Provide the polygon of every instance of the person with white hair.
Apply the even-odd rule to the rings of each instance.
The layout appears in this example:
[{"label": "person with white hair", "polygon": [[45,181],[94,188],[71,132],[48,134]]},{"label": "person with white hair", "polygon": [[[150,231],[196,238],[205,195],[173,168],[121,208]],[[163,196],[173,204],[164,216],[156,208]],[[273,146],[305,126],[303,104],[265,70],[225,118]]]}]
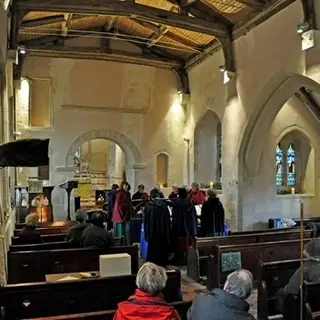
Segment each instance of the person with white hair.
[{"label": "person with white hair", "polygon": [[77,223],[71,227],[68,231],[66,238],[65,236],[65,241],[80,245],[81,238],[84,230],[86,229],[88,225],[86,222],[87,216],[87,212],[83,209],[78,209],[75,214],[75,218]]},{"label": "person with white hair", "polygon": [[26,216],[26,217],[25,221],[26,225],[21,231],[19,236],[19,240],[20,244],[33,244],[40,243],[42,242],[40,232],[36,230],[39,218],[37,214],[35,213],[31,213]]},{"label": "person with white hair", "polygon": [[[315,238],[306,244],[304,248],[304,255],[306,259],[303,269],[304,276],[304,280],[308,282],[320,282],[320,238]],[[279,289],[277,293],[277,302],[279,311],[283,314],[289,316],[287,313],[293,310],[290,305],[286,309],[285,300],[287,296],[298,296],[300,288],[300,280],[301,268],[298,268],[295,272],[290,279],[288,284],[283,288]]]},{"label": "person with white hair", "polygon": [[228,275],[227,279],[224,285],[224,289],[215,289],[209,294],[200,294],[194,299],[191,307],[189,308],[187,316],[188,320],[204,320],[202,319],[211,320],[254,320],[255,318],[248,312],[250,307],[246,300],[251,294],[253,286],[253,279],[252,275],[248,270],[240,269]]},{"label": "person with white hair", "polygon": [[130,297],[127,301],[119,303],[116,313],[113,319],[116,320],[138,320],[142,319],[165,320],[180,320],[180,317],[174,308],[166,303],[161,292],[166,287],[167,276],[164,268],[148,262],[143,265],[138,272],[136,279],[137,288],[134,295]]}]

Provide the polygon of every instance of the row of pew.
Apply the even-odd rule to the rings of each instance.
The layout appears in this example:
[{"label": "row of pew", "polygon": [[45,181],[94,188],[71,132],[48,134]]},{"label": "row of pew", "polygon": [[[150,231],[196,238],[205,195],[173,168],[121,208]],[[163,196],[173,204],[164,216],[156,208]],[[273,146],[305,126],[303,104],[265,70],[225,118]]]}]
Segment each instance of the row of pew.
[{"label": "row of pew", "polygon": [[[62,241],[69,226],[59,226],[42,225],[39,229],[44,243],[31,245],[20,245],[17,236],[23,225],[16,225],[16,230],[8,254],[8,285],[0,288],[1,319],[51,319],[108,319],[112,319],[117,303],[127,299],[133,292],[135,288],[135,275],[138,269],[138,248],[134,246],[123,246],[123,238],[115,239],[115,246],[106,250],[100,250],[73,248],[67,243]],[[258,320],[265,320],[277,314],[275,306],[275,292],[286,284],[294,271],[299,267],[300,245],[300,234],[297,228],[282,230],[261,230],[233,233],[228,237],[198,238],[188,253],[188,275],[197,281],[203,277],[207,279],[207,290],[222,286],[229,272],[221,272],[221,257],[232,252],[240,253],[242,268],[249,269],[253,274],[258,290]],[[48,283],[44,282],[47,274],[78,272],[99,270],[99,254],[130,253],[132,265],[132,275],[124,277],[116,277],[100,279],[88,279],[66,282]],[[166,301],[174,304],[182,319],[186,319],[186,311],[189,307],[191,302],[181,302],[181,275],[179,270],[168,271],[168,278],[167,287],[164,293]],[[308,303],[305,303],[305,314],[313,317],[317,308],[312,302],[313,295],[320,290],[316,284],[305,284],[304,288]],[[311,231],[305,230],[304,235],[306,243],[311,235]]]}]

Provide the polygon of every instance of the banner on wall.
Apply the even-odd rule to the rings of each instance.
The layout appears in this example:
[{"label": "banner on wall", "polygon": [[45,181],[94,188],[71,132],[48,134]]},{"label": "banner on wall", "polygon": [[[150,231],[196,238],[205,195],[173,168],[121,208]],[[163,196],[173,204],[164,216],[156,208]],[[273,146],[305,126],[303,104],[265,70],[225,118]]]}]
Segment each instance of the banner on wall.
[{"label": "banner on wall", "polygon": [[41,180],[28,180],[28,193],[43,193],[43,181]]}]

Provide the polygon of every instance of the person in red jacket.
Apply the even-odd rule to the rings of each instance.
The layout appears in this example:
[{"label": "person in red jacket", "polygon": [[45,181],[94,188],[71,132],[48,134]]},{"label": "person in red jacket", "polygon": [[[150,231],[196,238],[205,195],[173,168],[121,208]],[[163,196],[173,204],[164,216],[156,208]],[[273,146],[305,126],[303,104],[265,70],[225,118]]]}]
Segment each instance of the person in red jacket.
[{"label": "person in red jacket", "polygon": [[167,279],[167,276],[164,268],[151,263],[145,263],[138,272],[136,282],[137,288],[134,295],[130,297],[127,301],[118,304],[118,308],[113,319],[114,320],[138,320],[142,319],[165,320],[182,320],[174,308],[165,302],[161,292],[165,287]]},{"label": "person in red jacket", "polygon": [[114,224],[114,235],[117,237],[123,236],[127,245],[130,244],[131,240],[130,233],[131,235],[130,228],[130,223],[132,207],[131,204],[130,186],[128,182],[122,182],[119,189],[116,194],[116,198],[114,207],[113,211],[112,220]]},{"label": "person in red jacket", "polygon": [[205,194],[201,189],[200,191],[198,183],[194,182],[193,184],[192,182],[192,188],[188,195],[188,199],[193,202],[194,205],[202,205],[205,201]]}]

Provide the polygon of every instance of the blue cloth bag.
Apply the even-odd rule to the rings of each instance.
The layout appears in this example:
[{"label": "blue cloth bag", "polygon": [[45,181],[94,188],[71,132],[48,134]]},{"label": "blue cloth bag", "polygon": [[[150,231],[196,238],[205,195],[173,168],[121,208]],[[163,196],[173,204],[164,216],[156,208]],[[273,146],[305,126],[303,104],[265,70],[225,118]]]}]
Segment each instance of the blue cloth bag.
[{"label": "blue cloth bag", "polygon": [[140,241],[140,257],[145,260],[146,260],[147,257],[148,243],[145,239],[144,235],[145,235],[144,229],[144,225],[143,222],[141,226]]}]

